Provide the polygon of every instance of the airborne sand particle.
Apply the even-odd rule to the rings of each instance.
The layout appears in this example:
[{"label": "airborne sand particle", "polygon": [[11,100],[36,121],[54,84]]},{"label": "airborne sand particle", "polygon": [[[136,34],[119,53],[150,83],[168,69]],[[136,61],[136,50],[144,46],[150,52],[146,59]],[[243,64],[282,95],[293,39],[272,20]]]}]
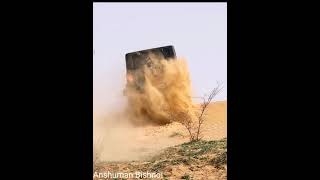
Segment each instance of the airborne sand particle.
[{"label": "airborne sand particle", "polygon": [[144,92],[142,93],[133,90],[128,92],[129,108],[129,113],[133,113],[132,119],[137,123],[138,120],[141,123],[153,122],[157,124],[166,124],[174,120],[170,115],[187,111],[191,113],[194,107],[192,100],[191,82],[186,60],[181,58],[174,60],[167,60],[152,58],[153,66],[144,68],[145,81],[144,86]]},{"label": "airborne sand particle", "polygon": [[[182,58],[168,61],[151,56],[153,64],[152,68],[144,68],[144,78],[145,76],[144,92],[142,93],[135,91],[129,91],[127,95],[128,104],[123,104],[123,109],[120,109],[116,112],[110,112],[103,118],[99,117],[95,117],[94,122],[94,144],[99,153],[100,159],[104,161],[115,161],[138,160],[145,157],[145,155],[152,152],[152,149],[160,148],[167,139],[162,139],[152,140],[156,143],[143,144],[146,140],[143,138],[148,138],[148,134],[145,134],[145,127],[150,126],[167,124],[172,121],[170,114],[184,111],[193,112],[192,93],[190,76],[186,60]],[[178,119],[177,121],[182,121]]]}]

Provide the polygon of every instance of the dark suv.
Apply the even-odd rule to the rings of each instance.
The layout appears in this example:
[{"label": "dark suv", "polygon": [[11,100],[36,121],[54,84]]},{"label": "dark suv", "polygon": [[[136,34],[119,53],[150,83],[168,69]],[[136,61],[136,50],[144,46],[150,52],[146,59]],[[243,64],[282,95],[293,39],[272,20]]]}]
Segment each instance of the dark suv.
[{"label": "dark suv", "polygon": [[[155,48],[144,50],[128,53],[126,55],[126,60],[127,80],[126,89],[131,88],[133,88],[141,92],[143,91],[144,77],[143,66],[145,65],[148,67],[152,66],[150,55],[151,54],[162,57],[160,58],[168,60],[171,59],[176,59],[176,55],[174,47],[170,45],[171,46],[166,46]],[[127,93],[125,89],[124,94]]]}]

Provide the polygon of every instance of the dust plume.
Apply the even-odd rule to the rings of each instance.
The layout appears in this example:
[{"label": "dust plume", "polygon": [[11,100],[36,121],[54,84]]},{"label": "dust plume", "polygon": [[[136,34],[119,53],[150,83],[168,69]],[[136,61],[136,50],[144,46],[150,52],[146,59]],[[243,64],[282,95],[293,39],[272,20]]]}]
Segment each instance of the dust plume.
[{"label": "dust plume", "polygon": [[[166,60],[158,56],[150,55],[151,66],[142,68],[144,79],[143,91],[138,91],[134,89],[127,89],[126,97],[126,104],[122,104],[118,110],[109,111],[106,115],[98,117],[94,117],[94,151],[101,161],[116,161],[137,160],[142,159],[149,155],[154,151],[161,148],[164,144],[168,144],[164,138],[156,140],[145,131],[146,127],[164,125],[176,121],[180,121],[182,119],[172,118],[172,115],[187,111],[192,114],[194,106],[192,102],[192,93],[190,76],[186,60],[182,58],[178,58],[173,60]],[[152,143],[144,144],[148,141],[152,141],[157,143]]]},{"label": "dust plume", "polygon": [[131,113],[133,122],[137,124],[150,123],[160,124],[160,125],[169,123],[173,121],[181,121],[181,119],[173,118],[173,115],[183,112],[188,112],[192,117],[194,106],[192,102],[192,93],[190,76],[186,60],[182,58],[180,58],[173,60],[166,60],[150,55],[151,66],[149,67],[145,66],[143,70],[144,78],[145,79],[143,92],[137,91],[134,89],[129,91],[128,96],[129,105],[128,109],[128,113]]}]

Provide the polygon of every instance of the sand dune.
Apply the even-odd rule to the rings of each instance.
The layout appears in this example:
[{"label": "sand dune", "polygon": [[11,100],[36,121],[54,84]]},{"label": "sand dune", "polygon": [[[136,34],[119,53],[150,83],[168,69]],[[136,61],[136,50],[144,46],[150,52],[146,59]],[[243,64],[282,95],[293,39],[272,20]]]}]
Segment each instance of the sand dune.
[{"label": "sand dune", "polygon": [[[209,160],[190,163],[185,164],[179,161],[179,158],[174,158],[169,156],[176,156],[178,149],[173,152],[175,145],[181,146],[181,144],[189,141],[188,133],[182,125],[176,122],[171,123],[164,126],[151,126],[137,127],[127,126],[119,122],[119,124],[113,124],[110,128],[106,130],[107,135],[105,141],[103,151],[100,158],[101,162],[96,166],[104,169],[97,171],[102,172],[136,172],[137,170],[150,171],[156,171],[152,168],[158,167],[157,162],[161,162],[165,163],[166,158],[158,158],[156,157],[166,155],[170,163],[155,169],[157,170],[167,177],[166,179],[180,179],[187,176],[203,180],[209,179],[216,180],[223,180],[227,179],[226,166],[223,169],[217,168],[211,164],[210,158],[218,156],[215,154],[208,153]],[[203,125],[203,133],[202,135],[204,140],[221,140],[227,137],[227,101],[221,101],[210,104],[207,113],[206,119]],[[176,160],[177,164],[171,162]],[[152,161],[153,157],[157,160]],[[180,158],[186,158],[182,156]]]},{"label": "sand dune", "polygon": [[[189,140],[188,134],[184,126],[179,123],[175,122],[162,126],[147,126],[139,127],[125,126],[119,122],[119,124],[110,124],[109,128],[105,130],[103,143],[104,145],[101,157],[103,161],[122,161],[139,160],[144,159],[156,154],[161,150],[165,148],[186,142]],[[203,125],[203,131],[202,136],[204,140],[218,140],[227,137],[227,101],[221,101],[219,102],[215,102],[210,105],[209,106],[206,119]]]}]

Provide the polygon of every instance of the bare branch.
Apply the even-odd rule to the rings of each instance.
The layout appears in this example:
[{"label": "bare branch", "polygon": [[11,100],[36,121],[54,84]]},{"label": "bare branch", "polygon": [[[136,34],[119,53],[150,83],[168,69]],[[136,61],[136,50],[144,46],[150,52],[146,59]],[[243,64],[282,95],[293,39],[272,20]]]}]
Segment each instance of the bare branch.
[{"label": "bare branch", "polygon": [[204,96],[203,101],[200,107],[201,107],[199,116],[198,117],[198,124],[196,136],[196,140],[199,140],[199,136],[201,131],[201,127],[205,119],[204,116],[206,113],[208,105],[209,105],[214,97],[221,91],[222,87],[219,86],[222,85],[218,82],[216,83],[219,85],[212,90],[207,98],[205,98]]},{"label": "bare branch", "polygon": [[[194,109],[190,109],[193,111],[191,113],[190,110],[189,110],[178,112],[174,111],[170,106],[167,110],[171,121],[173,121],[181,123],[187,130],[189,134],[190,141],[199,140],[202,138],[201,134],[200,134],[202,131],[201,127],[205,120],[205,116],[207,115],[207,111],[208,107],[213,99],[222,90],[221,83],[217,82],[218,85],[210,92],[208,96],[198,97],[192,97],[195,98],[200,98],[202,99],[202,103],[200,105],[200,110],[199,112]],[[197,119],[197,124],[195,124],[195,122],[193,118],[193,114],[195,114]]]}]

